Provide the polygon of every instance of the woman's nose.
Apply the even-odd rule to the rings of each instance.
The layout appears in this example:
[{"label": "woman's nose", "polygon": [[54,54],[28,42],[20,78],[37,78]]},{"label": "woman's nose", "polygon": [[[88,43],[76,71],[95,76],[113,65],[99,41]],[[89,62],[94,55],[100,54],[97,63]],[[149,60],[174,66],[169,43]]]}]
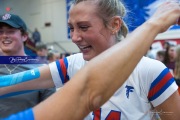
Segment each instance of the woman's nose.
[{"label": "woman's nose", "polygon": [[71,33],[71,38],[74,43],[78,42],[82,40],[82,36],[80,32],[81,31],[76,31],[78,30],[74,31],[75,32]]}]

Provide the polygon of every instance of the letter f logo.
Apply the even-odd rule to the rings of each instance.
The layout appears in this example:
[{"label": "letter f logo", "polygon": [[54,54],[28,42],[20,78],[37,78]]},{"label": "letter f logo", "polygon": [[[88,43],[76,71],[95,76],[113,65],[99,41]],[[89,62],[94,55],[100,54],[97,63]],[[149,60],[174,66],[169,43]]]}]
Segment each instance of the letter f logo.
[{"label": "letter f logo", "polygon": [[133,92],[134,87],[126,85],[125,87],[126,89],[126,95],[129,100],[129,93],[132,92]]}]

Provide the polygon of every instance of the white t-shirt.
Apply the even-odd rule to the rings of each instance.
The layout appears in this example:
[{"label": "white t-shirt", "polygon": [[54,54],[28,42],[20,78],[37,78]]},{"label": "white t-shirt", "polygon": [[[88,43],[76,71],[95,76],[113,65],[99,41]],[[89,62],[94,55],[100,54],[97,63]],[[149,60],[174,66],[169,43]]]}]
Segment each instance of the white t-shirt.
[{"label": "white t-shirt", "polygon": [[[86,120],[142,120],[151,120],[154,112],[151,110],[155,107],[162,103],[177,90],[178,87],[175,82],[174,79],[166,66],[159,61],[143,57],[129,77],[124,83],[114,94],[100,109],[90,113],[85,119]],[[50,64],[50,70],[56,87],[61,87],[66,82],[80,69],[88,62],[84,60],[82,55],[83,54],[79,53],[57,61]]]}]

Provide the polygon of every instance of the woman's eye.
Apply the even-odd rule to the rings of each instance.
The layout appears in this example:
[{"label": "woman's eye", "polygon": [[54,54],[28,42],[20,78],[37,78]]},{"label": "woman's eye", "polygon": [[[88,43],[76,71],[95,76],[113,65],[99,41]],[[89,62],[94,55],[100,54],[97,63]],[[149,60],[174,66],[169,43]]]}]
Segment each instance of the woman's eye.
[{"label": "woman's eye", "polygon": [[74,30],[74,28],[70,27],[69,28],[72,33]]},{"label": "woman's eye", "polygon": [[87,31],[89,27],[90,26],[80,26],[80,29],[83,31]]}]

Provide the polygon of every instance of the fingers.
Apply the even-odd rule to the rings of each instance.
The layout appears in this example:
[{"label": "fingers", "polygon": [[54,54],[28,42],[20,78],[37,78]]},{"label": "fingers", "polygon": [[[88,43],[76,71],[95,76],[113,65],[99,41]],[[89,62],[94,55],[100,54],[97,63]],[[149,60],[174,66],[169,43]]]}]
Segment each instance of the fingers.
[{"label": "fingers", "polygon": [[[178,20],[178,25],[180,25],[180,16]],[[180,6],[180,0],[179,2],[179,8]]]},{"label": "fingers", "polygon": [[[180,16],[177,23],[179,26],[180,24]],[[179,8],[180,6],[180,0],[179,2]]]},{"label": "fingers", "polygon": [[166,0],[166,2],[177,3],[179,3],[179,0]]},{"label": "fingers", "polygon": [[176,0],[173,0],[165,2],[159,6],[154,15],[150,18],[150,22],[154,22],[152,23],[157,24],[161,31],[162,32],[166,31],[170,26],[178,23],[179,25],[180,23],[180,19],[179,21],[180,15],[180,9],[179,2],[176,1]]}]

